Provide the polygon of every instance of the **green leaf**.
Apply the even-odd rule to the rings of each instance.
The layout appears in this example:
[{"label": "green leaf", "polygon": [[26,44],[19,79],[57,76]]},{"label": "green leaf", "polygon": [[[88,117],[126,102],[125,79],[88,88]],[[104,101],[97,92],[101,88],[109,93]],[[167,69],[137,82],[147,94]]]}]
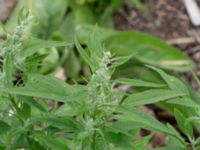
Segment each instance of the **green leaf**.
[{"label": "green leaf", "polygon": [[73,43],[74,42],[74,38],[76,33],[75,31],[75,27],[76,27],[74,14],[71,12],[65,17],[65,18],[60,26],[59,31],[61,33],[65,40],[69,42],[69,43]]},{"label": "green leaf", "polygon": [[95,24],[96,22],[96,18],[94,12],[92,12],[92,11],[88,5],[80,5],[75,2],[70,0],[70,1],[68,0],[68,2],[70,5],[70,6],[72,9],[75,16],[76,25],[77,24]]},{"label": "green leaf", "polygon": [[42,112],[47,112],[46,108],[39,104],[37,101],[30,97],[24,96],[19,96],[18,100],[19,98],[19,100],[24,102],[28,104],[29,106],[34,107],[41,111]]},{"label": "green leaf", "polygon": [[158,121],[156,119],[149,115],[143,112],[136,108],[128,106],[119,106],[117,110],[117,111],[122,114],[117,114],[116,119],[119,119],[121,121],[130,121],[134,123],[140,123],[142,127],[143,126],[144,126],[143,128],[161,132],[166,133],[175,137],[182,143],[184,143],[184,141],[183,139],[174,128],[170,126],[166,126]]},{"label": "green leaf", "polygon": [[6,133],[10,128],[10,126],[5,122],[1,120],[0,121],[0,135]]},{"label": "green leaf", "polygon": [[87,45],[90,52],[91,56],[94,56],[90,59],[94,59],[94,61],[98,61],[95,59],[101,58],[103,57],[103,53],[104,49],[102,46],[102,44],[100,40],[98,32],[95,31],[99,29],[97,28],[95,28],[94,31],[89,34],[88,41]]},{"label": "green leaf", "polygon": [[28,138],[29,140],[30,148],[31,146],[32,150],[47,150],[42,146],[41,145],[39,142],[35,141],[35,139],[32,139]]},{"label": "green leaf", "polygon": [[10,104],[8,100],[9,99],[1,99],[1,96],[0,98],[0,113],[2,113],[2,112],[7,110],[9,108],[9,104]]},{"label": "green leaf", "polygon": [[61,23],[66,11],[68,5],[67,4],[66,0],[61,0],[53,2],[55,3],[51,3],[51,1],[47,0],[41,0],[43,1],[37,0],[29,0],[32,4],[32,6],[30,6],[32,11],[31,10],[33,17],[34,15],[34,21],[38,23],[32,27],[32,33],[36,35],[38,35],[43,38],[48,39],[48,37],[52,35],[53,32],[57,29],[60,24]]},{"label": "green leaf", "polygon": [[198,107],[199,105],[195,102],[191,96],[189,89],[186,85],[185,83],[184,83],[179,79],[173,76],[168,74],[162,70],[158,68],[156,68],[152,66],[146,66],[149,68],[153,70],[158,73],[161,77],[166,83],[170,89],[178,92],[184,92],[186,95],[180,98],[176,98],[172,100],[167,101],[167,103],[176,104],[182,105],[183,106],[194,107]]},{"label": "green leaf", "polygon": [[79,52],[81,56],[86,63],[91,66],[91,68],[95,69],[94,68],[93,65],[92,67],[93,62],[91,62],[90,56],[88,54],[86,50],[81,47],[83,46],[81,46],[79,41],[78,40],[76,36],[75,38],[74,42],[75,40],[75,44],[77,48],[77,49]]},{"label": "green leaf", "polygon": [[9,93],[12,94],[28,96],[38,97],[56,100],[65,102],[68,101],[74,101],[79,100],[85,98],[87,98],[87,94],[86,90],[82,86],[70,85],[69,85],[63,81],[55,78],[56,77],[37,75],[38,74],[33,74],[29,76],[29,81],[25,87],[21,87],[10,89],[3,90]]},{"label": "green leaf", "polygon": [[47,74],[55,70],[56,67],[58,66],[59,58],[58,50],[56,48],[52,48],[50,49],[40,49],[38,53],[40,54],[47,53],[48,53],[47,57],[43,59],[43,60],[40,65],[39,72],[41,74]]},{"label": "green leaf", "polygon": [[122,2],[121,0],[112,0],[112,2],[110,2],[110,4],[106,6],[104,11],[102,13],[99,20],[99,23],[102,27],[102,25],[105,26],[113,27],[113,23],[112,18],[113,14],[120,6]]},{"label": "green leaf", "polygon": [[21,107],[20,108],[20,114],[22,115],[20,115],[22,118],[27,119],[31,117],[31,109],[30,105],[26,104],[28,103],[23,103]]},{"label": "green leaf", "polygon": [[105,39],[105,38],[114,34],[115,32],[116,34],[116,31],[111,29],[103,28],[97,26],[91,25],[77,25],[75,29],[77,36],[81,43],[85,44],[88,43],[88,38],[90,34],[94,31],[98,34],[98,38],[101,40]]},{"label": "green leaf", "polygon": [[121,150],[125,149],[128,150],[132,150],[133,145],[132,140],[131,138],[125,135],[120,133],[106,132],[105,133],[106,140],[113,144],[114,148],[112,149]]},{"label": "green leaf", "polygon": [[187,119],[179,110],[175,109],[174,112],[175,117],[178,125],[182,132],[187,135],[187,136],[192,137],[193,133],[193,130],[192,125],[188,123],[187,125],[186,122]]},{"label": "green leaf", "polygon": [[123,84],[135,87],[150,87],[155,88],[164,87],[167,85],[163,84],[155,83],[147,81],[140,80],[136,79],[122,78],[118,79],[114,81],[121,84]]},{"label": "green leaf", "polygon": [[[62,117],[67,116],[65,115],[72,117],[78,114],[74,113],[76,112],[75,108],[68,103],[66,103],[62,105],[58,108],[60,109],[58,109],[53,113],[56,115]],[[76,106],[77,108],[77,105]]]},{"label": "green leaf", "polygon": [[76,77],[81,69],[80,63],[79,60],[75,54],[75,53],[74,51],[70,51],[66,59],[67,59],[67,60],[64,65],[66,75],[68,75],[66,76],[72,78]]},{"label": "green leaf", "polygon": [[147,8],[143,2],[140,1],[142,0],[127,0],[127,1],[135,6],[140,9],[144,11],[147,11]]},{"label": "green leaf", "polygon": [[191,71],[191,72],[193,76],[193,77],[198,85],[199,87],[200,85],[200,80],[196,73],[193,71]]},{"label": "green leaf", "polygon": [[24,71],[25,75],[27,73],[31,74],[29,73],[37,73],[38,71],[38,64],[42,62],[47,56],[47,54],[43,54],[45,55],[33,55],[29,57],[27,57],[24,63],[25,67],[23,68],[25,68]]},{"label": "green leaf", "polygon": [[5,150],[6,149],[5,145],[0,144],[0,150]]},{"label": "green leaf", "polygon": [[38,120],[42,122],[46,122],[50,124],[52,126],[58,128],[62,130],[67,130],[72,132],[73,131],[77,130],[80,126],[80,124],[78,124],[78,123],[73,117],[63,116],[65,117],[56,116],[52,114],[46,114],[42,117],[37,117],[37,121]]},{"label": "green leaf", "polygon": [[51,137],[51,136],[43,134],[44,133],[37,132],[39,133],[34,133],[37,139],[38,139],[40,143],[54,150],[70,150],[68,146],[67,145],[63,139],[62,141],[62,138]]},{"label": "green leaf", "polygon": [[10,142],[12,142],[10,150],[11,149],[17,149],[19,147],[28,147],[29,146],[27,142],[27,139],[26,134],[20,134],[22,135],[18,135],[14,137],[14,141],[12,136],[12,141]]},{"label": "green leaf", "polygon": [[115,68],[126,63],[127,62],[132,58],[131,54],[130,56],[125,56],[117,57],[113,59],[114,62],[112,64],[110,68]]},{"label": "green leaf", "polygon": [[182,105],[183,106],[195,108],[199,108],[199,104],[198,104],[190,99],[186,98],[177,98],[170,100],[166,101],[166,103],[175,104]]},{"label": "green leaf", "polygon": [[3,69],[5,73],[5,82],[4,80],[5,87],[12,88],[13,85],[12,80],[14,72],[14,64],[12,54],[9,53],[9,52],[5,52],[7,53],[4,59],[5,59],[5,63],[3,65]]},{"label": "green leaf", "polygon": [[57,41],[47,40],[43,40],[35,38],[27,38],[29,39],[25,39],[23,42],[23,49],[21,53],[21,56],[26,57],[30,56],[37,52],[39,49],[44,48],[48,48],[57,47],[68,46],[72,44],[64,42]]},{"label": "green leaf", "polygon": [[121,56],[126,56],[132,54],[133,54],[133,57],[143,63],[149,64],[161,67],[163,68],[176,70],[183,71],[187,71],[193,69],[194,66],[191,60],[183,53],[177,49],[154,37],[145,33],[136,31],[131,31],[133,32],[116,32],[116,33],[106,37],[103,40],[104,45],[105,43],[106,48],[117,54]]},{"label": "green leaf", "polygon": [[173,90],[156,89],[151,89],[153,90],[148,90],[143,92],[137,93],[132,94],[130,95],[125,99],[123,104],[126,105],[137,106],[141,105],[154,103],[162,101],[164,101],[174,98],[178,97],[183,96],[186,94],[182,92],[172,91]]},{"label": "green leaf", "polygon": [[139,123],[144,126],[145,124],[145,127],[153,129],[154,131],[158,131],[166,133],[171,134],[171,130],[170,132],[169,129],[161,123],[152,117],[153,116],[148,115],[145,113],[136,108],[132,107],[131,107],[122,106],[118,107],[117,111],[123,114],[120,114],[116,117],[121,121],[130,121],[134,122]]},{"label": "green leaf", "polygon": [[39,36],[45,38],[51,35],[51,33],[55,31],[60,23],[61,23],[63,17],[64,17],[67,6],[66,0],[61,0],[53,2],[55,3],[51,3],[51,1],[47,0],[24,0],[20,0],[14,10],[12,14],[9,18],[8,22],[6,23],[6,27],[8,30],[9,31],[13,31],[13,30],[17,24],[17,22],[18,16],[22,8],[25,8],[26,10],[30,10],[32,16],[34,16],[34,24],[31,30],[32,33],[37,36],[39,34],[41,35]]},{"label": "green leaf", "polygon": [[80,44],[78,40],[77,39],[76,37],[75,40],[75,44],[81,56],[84,60],[91,68],[91,69],[94,73],[98,68],[99,70],[99,67],[102,57],[103,59],[104,49],[100,40],[98,33],[96,32],[97,28],[95,28],[93,32],[90,33],[87,41],[87,48],[89,49],[83,49]]},{"label": "green leaf", "polygon": [[150,136],[146,136],[138,139],[134,141],[134,149],[139,150],[144,150],[145,145],[148,144],[148,143],[152,137],[152,135],[148,135]]},{"label": "green leaf", "polygon": [[[129,121],[123,121],[119,120],[115,122],[114,121],[111,125],[109,124],[107,125],[110,131],[117,133],[122,133],[130,137],[136,138],[136,137],[138,133],[142,127],[140,123],[139,124],[137,123],[133,123]],[[134,135],[133,133],[134,131]]]},{"label": "green leaf", "polygon": [[184,92],[189,95],[189,93],[188,89],[182,81],[177,78],[166,73],[162,70],[158,68],[151,66],[146,66],[149,68],[153,70],[159,74],[166,83],[170,89],[178,91],[180,91]]}]

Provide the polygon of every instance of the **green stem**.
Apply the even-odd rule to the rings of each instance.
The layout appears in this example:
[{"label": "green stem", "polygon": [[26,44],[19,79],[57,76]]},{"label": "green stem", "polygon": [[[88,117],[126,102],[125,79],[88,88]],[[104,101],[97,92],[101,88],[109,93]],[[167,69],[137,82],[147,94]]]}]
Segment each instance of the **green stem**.
[{"label": "green stem", "polygon": [[196,140],[195,142],[194,138],[190,138],[189,136],[190,145],[191,143],[192,150],[196,150],[196,145],[195,147],[196,144]]},{"label": "green stem", "polygon": [[199,87],[200,85],[200,81],[198,77],[197,76],[193,70],[192,73],[192,74],[198,85]]},{"label": "green stem", "polygon": [[192,142],[191,147],[192,145],[192,150],[196,150],[195,146]]}]

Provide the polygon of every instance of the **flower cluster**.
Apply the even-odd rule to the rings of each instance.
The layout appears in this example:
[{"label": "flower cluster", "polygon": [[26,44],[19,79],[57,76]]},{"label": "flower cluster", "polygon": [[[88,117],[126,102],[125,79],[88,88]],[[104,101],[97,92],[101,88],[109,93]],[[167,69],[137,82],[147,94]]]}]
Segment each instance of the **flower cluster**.
[{"label": "flower cluster", "polygon": [[103,57],[99,65],[99,69],[93,74],[91,81],[88,87],[88,90],[91,97],[91,101],[93,104],[100,105],[105,102],[106,102],[106,97],[107,99],[106,92],[104,91],[108,90],[109,85],[110,81],[110,76],[108,72],[108,65],[110,64],[111,60],[110,61],[111,55],[111,53],[109,52],[105,52]]},{"label": "flower cluster", "polygon": [[31,16],[28,17],[20,22],[20,23],[16,28],[14,33],[12,34],[7,34],[7,38],[5,42],[3,44],[2,50],[2,54],[4,58],[8,55],[13,55],[14,59],[14,62],[17,64],[19,64],[23,62],[23,58],[21,58],[19,54],[22,47],[22,42],[20,41],[25,31],[31,22],[33,17]]}]

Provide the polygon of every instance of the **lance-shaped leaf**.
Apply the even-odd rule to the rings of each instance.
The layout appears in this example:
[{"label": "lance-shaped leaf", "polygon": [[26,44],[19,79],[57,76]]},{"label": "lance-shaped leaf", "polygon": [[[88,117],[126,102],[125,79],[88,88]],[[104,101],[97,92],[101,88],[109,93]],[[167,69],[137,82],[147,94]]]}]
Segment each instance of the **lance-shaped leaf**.
[{"label": "lance-shaped leaf", "polygon": [[159,74],[166,83],[170,89],[184,92],[188,94],[189,94],[188,89],[184,83],[182,81],[175,77],[168,74],[162,70],[158,68],[151,66],[146,66],[149,68],[153,70]]},{"label": "lance-shaped leaf", "polygon": [[117,54],[121,56],[126,56],[134,53],[133,57],[143,63],[149,64],[162,67],[163,68],[176,70],[185,71],[191,70],[194,66],[192,62],[187,56],[177,49],[167,44],[163,41],[145,33],[136,31],[133,31],[129,32],[116,32],[116,33],[106,37],[103,41],[105,45],[106,48]]},{"label": "lance-shaped leaf", "polygon": [[177,131],[172,127],[170,125],[166,126],[158,121],[156,119],[142,111],[136,108],[128,106],[120,106],[119,108],[118,106],[117,112],[120,114],[116,115],[116,118],[121,121],[129,121],[135,123],[140,123],[142,127],[143,126],[145,127],[143,128],[149,129],[153,131],[156,131],[166,133],[175,137],[182,143],[184,143],[184,141]]},{"label": "lance-shaped leaf", "polygon": [[21,52],[21,56],[26,57],[30,56],[37,52],[39,49],[44,48],[59,47],[68,46],[73,44],[71,44],[66,42],[56,41],[49,40],[47,41],[35,38],[28,38],[30,39],[25,39],[23,42],[23,50]]},{"label": "lance-shaped leaf", "polygon": [[5,122],[1,120],[0,121],[0,135],[7,132],[10,128],[10,126]]},{"label": "lance-shaped leaf", "polygon": [[169,74],[168,74],[162,70],[158,68],[156,68],[152,66],[148,66],[146,67],[150,68],[159,74],[161,77],[166,83],[168,87],[172,90],[179,92],[184,92],[186,95],[180,98],[181,97],[168,101],[168,103],[177,104],[185,106],[194,107],[198,107],[197,101],[193,100],[193,99],[189,90],[189,87],[186,86],[186,84],[176,77]]},{"label": "lance-shaped leaf", "polygon": [[178,125],[182,132],[188,136],[192,137],[193,131],[192,124],[186,124],[186,120],[187,120],[186,116],[183,115],[185,114],[182,114],[179,110],[175,109],[174,112],[175,117]]},{"label": "lance-shaped leaf", "polygon": [[184,92],[179,92],[170,90],[160,89],[151,89],[153,90],[148,90],[143,92],[137,93],[132,94],[125,99],[123,104],[126,105],[136,106],[141,105],[154,103],[167,100],[174,98],[175,98],[186,95]]},{"label": "lance-shaped leaf", "polygon": [[155,83],[147,81],[145,81],[137,79],[123,78],[119,78],[121,79],[117,79],[116,82],[118,83],[127,85],[135,87],[150,87],[155,88],[164,87],[167,85],[163,84]]},{"label": "lance-shaped leaf", "polygon": [[57,138],[46,135],[42,133],[38,132],[39,133],[35,133],[36,138],[38,139],[40,143],[52,149],[57,150],[69,150],[68,144],[65,142],[67,141],[62,138]]},{"label": "lance-shaped leaf", "polygon": [[55,78],[50,76],[45,76],[33,74],[34,75],[30,75],[29,80],[29,81],[26,86],[10,89],[3,90],[6,92],[12,94],[30,96],[43,98],[56,100],[65,102],[68,101],[74,101],[79,100],[85,98],[87,98],[87,90],[81,86],[75,85],[70,85],[61,80]]}]

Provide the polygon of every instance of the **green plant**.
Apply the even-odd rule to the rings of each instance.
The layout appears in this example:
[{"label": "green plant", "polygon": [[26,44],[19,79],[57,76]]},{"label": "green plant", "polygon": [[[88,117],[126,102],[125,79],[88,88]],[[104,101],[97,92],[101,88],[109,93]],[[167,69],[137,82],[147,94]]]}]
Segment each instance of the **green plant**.
[{"label": "green plant", "polygon": [[[140,69],[145,64],[155,65],[169,70],[182,71],[191,71],[194,67],[192,61],[184,54],[179,50],[152,36],[138,31],[121,32],[110,29],[108,29],[107,23],[112,22],[112,15],[114,11],[118,9],[120,5],[123,1],[119,0],[99,1],[98,0],[92,1],[81,1],[85,3],[78,3],[78,1],[64,0],[60,0],[53,3],[48,0],[20,0],[18,4],[4,28],[8,31],[13,31],[16,25],[17,16],[22,8],[30,9],[31,13],[34,17],[34,22],[28,34],[33,35],[35,37],[47,40],[66,41],[72,45],[65,48],[46,48],[42,50],[48,55],[41,66],[42,73],[46,74],[54,72],[59,64],[64,68],[66,76],[71,79],[79,81],[82,80],[80,74],[81,70],[83,67],[82,59],[77,56],[74,50],[74,36],[78,33],[81,44],[85,44],[87,37],[94,29],[96,24],[106,27],[104,28],[98,28],[98,32],[100,32],[102,42],[105,44],[106,48],[110,50],[113,55],[122,56],[127,55],[132,57],[133,61],[123,65],[119,72],[125,73],[127,69],[132,70],[133,74],[137,74],[133,67],[132,62],[140,62]],[[55,59],[50,60],[55,63],[45,63],[54,54],[56,55]],[[139,0],[128,0],[131,1],[139,7],[138,4],[142,5]],[[148,69],[144,68],[147,73],[148,71]],[[41,50],[37,49],[40,53]],[[35,42],[35,44],[39,41]]]},{"label": "green plant", "polygon": [[[67,149],[72,150],[99,150],[114,150],[144,149],[152,136],[138,137],[139,131],[143,128],[155,132],[162,132],[168,135],[169,139],[165,149],[173,148],[186,150],[190,147],[194,150],[199,148],[199,138],[195,139],[192,131],[199,119],[199,99],[193,97],[195,96],[183,82],[177,78],[168,74],[157,68],[150,66],[144,66],[152,70],[160,76],[160,82],[146,81],[139,78],[135,79],[114,76],[117,71],[119,66],[129,61],[131,57],[127,56],[113,55],[109,50],[107,46],[103,48],[101,39],[97,32],[90,33],[84,49],[77,38],[75,38],[75,45],[81,57],[89,67],[90,75],[86,77],[86,84],[69,84],[56,78],[51,75],[41,75],[37,73],[37,67],[43,58],[45,57],[36,53],[36,49],[45,47],[47,42],[51,46],[59,46],[65,44],[52,41],[46,41],[35,39],[28,43],[27,39],[23,35],[27,26],[30,21],[30,17],[26,18],[26,14],[17,28],[15,33],[4,41],[1,56],[2,56],[1,79],[0,85],[1,89],[0,98],[0,145],[1,149],[13,150],[14,149],[44,149],[63,150]],[[154,103],[166,107],[174,112],[177,122],[181,130],[188,138],[189,142],[182,137],[170,124],[163,124],[151,116],[140,110],[138,106]],[[129,86],[129,90],[125,91],[118,90],[121,85]],[[21,72],[20,79],[15,82],[14,78],[19,70]],[[47,105],[47,100],[54,100],[53,105]],[[61,106],[58,105],[59,101],[63,103]],[[24,55],[13,55],[19,53]]]},{"label": "green plant", "polygon": [[[188,149],[199,150],[200,138],[193,133],[194,128],[199,132],[200,104],[199,95],[193,90],[172,71],[193,71],[193,62],[177,49],[154,37],[138,31],[122,32],[100,27],[93,27],[96,22],[103,26],[107,26],[105,19],[110,20],[111,14],[122,1],[72,1],[60,0],[53,3],[48,0],[41,1],[21,0],[13,15],[4,27],[6,36],[0,50],[0,149],[31,149],[36,150],[41,149],[66,150],[64,149],[97,150],[117,150],[148,149],[146,146],[155,132],[161,132],[169,136],[164,149]],[[141,105],[155,104],[168,111],[174,115],[180,130],[179,132],[169,124],[163,124],[151,116],[139,109]],[[58,65],[64,67],[66,76],[70,79],[68,83],[55,78],[53,73]],[[152,132],[149,136],[139,137],[140,129],[146,129]],[[20,7],[31,8],[32,17],[22,11]],[[14,31],[15,21],[19,23]],[[98,10],[93,9],[98,2]],[[20,20],[16,21],[18,14],[20,14]],[[194,72],[195,79],[200,83]],[[119,90],[125,86],[126,90]],[[52,105],[47,103],[53,101]],[[0,29],[0,33],[5,32]],[[160,69],[166,69],[166,72]]]},{"label": "green plant", "polygon": [[[28,121],[30,116],[31,108],[28,104],[32,104],[44,111],[45,109],[41,107],[35,102],[24,97],[20,97],[25,100],[19,101],[19,97],[9,94],[5,94],[3,91],[10,88],[21,85],[22,83],[25,84],[29,73],[33,73],[38,72],[38,66],[43,59],[45,55],[37,55],[35,49],[40,48],[45,48],[57,46],[62,46],[67,44],[62,42],[49,41],[45,41],[30,37],[28,30],[29,30],[32,22],[32,17],[23,11],[21,11],[19,21],[18,19],[19,24],[16,28],[15,33],[7,33],[6,39],[4,41],[0,50],[0,98],[1,96],[0,104],[1,108],[0,109],[0,131],[1,139],[0,145],[1,149],[14,149],[22,146],[27,147],[27,142],[32,138],[28,136],[33,124]],[[8,129],[10,132],[7,134]]]}]

